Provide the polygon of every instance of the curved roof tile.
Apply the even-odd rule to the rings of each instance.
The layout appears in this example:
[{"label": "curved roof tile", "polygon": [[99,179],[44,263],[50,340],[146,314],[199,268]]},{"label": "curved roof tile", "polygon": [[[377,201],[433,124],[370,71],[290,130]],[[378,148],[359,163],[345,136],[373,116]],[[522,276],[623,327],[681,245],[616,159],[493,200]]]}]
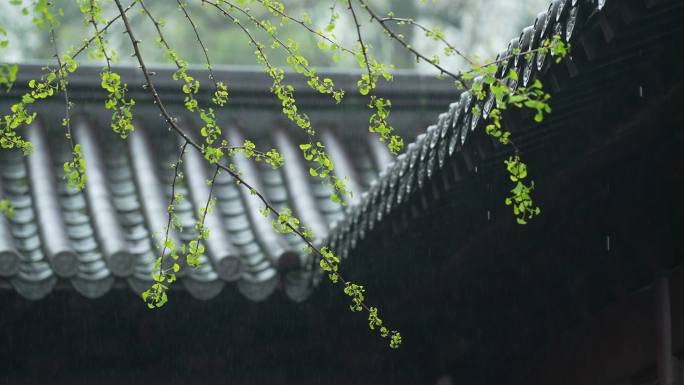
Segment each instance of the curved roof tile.
[{"label": "curved roof tile", "polygon": [[[483,132],[481,117],[471,111],[472,103],[478,103],[483,116],[487,117],[494,104],[494,97],[485,88],[486,95],[483,101],[475,100],[469,91],[463,92],[458,100],[449,105],[449,110],[439,115],[436,124],[428,126],[424,133],[420,134],[415,141],[407,146],[406,152],[390,163],[374,184],[370,194],[366,194],[348,215],[331,232],[328,239],[330,243],[334,244],[339,255],[346,257],[352,252],[358,240],[367,236],[368,229],[373,227],[383,216],[387,218],[393,215],[397,223],[405,220],[404,215],[413,215],[408,202],[425,202],[427,194],[437,194],[453,181],[457,183],[477,171],[476,160],[492,145],[480,141],[469,146],[471,134]],[[582,36],[583,30],[594,17],[610,7],[604,7],[606,1],[586,0],[553,0],[545,12],[540,12],[532,25],[524,28],[518,37],[512,39],[505,50],[497,56],[497,60],[508,56],[515,50],[537,49],[544,38],[556,35],[576,45],[583,45]],[[522,84],[529,85],[533,79],[547,75],[553,61],[548,59],[549,55],[538,52],[530,57],[518,57],[501,61],[495,76],[502,77],[512,68],[522,75]],[[426,188],[429,182],[438,171],[442,175],[439,188]],[[349,225],[349,219],[362,224],[361,231]],[[563,60],[569,69],[574,66],[572,56]],[[512,81],[508,86],[517,87],[519,81]],[[368,209],[379,204],[384,210]],[[552,79],[551,84],[557,89],[556,79]]]},{"label": "curved roof tile", "polygon": [[[81,192],[69,188],[64,179],[63,162],[69,159],[71,150],[63,135],[39,118],[29,129],[27,135],[34,144],[34,152],[28,157],[13,151],[0,152],[0,189],[3,197],[9,199],[17,213],[11,218],[0,218],[0,283],[7,282],[21,295],[30,299],[40,299],[56,288],[70,287],[88,298],[101,297],[123,280],[134,291],[140,293],[151,285],[155,261],[160,254],[168,219],[167,205],[171,196],[172,164],[178,157],[179,143],[159,134],[159,127],[136,121],[136,130],[124,142],[100,126],[96,117],[76,116],[73,127],[75,141],[81,144],[86,164],[87,187]],[[279,288],[292,300],[302,301],[311,294],[314,284],[311,257],[302,251],[303,242],[297,238],[276,233],[269,219],[260,214],[262,203],[225,173],[219,173],[213,189],[216,205],[205,221],[210,231],[200,268],[194,269],[183,265],[178,275],[181,286],[197,299],[212,299],[233,281],[238,291],[252,301],[264,300]],[[295,138],[284,129],[273,131],[263,142],[278,149],[288,160],[281,169],[262,167],[240,155],[231,160],[250,184],[266,194],[276,208],[289,207],[314,233],[318,244],[327,236],[333,220],[343,218],[343,207],[329,201],[330,189],[309,176]],[[174,208],[184,231],[169,230],[169,235],[176,245],[196,239],[197,211],[205,206],[210,188],[206,183],[213,171],[196,150],[188,147],[181,166],[184,178],[176,185],[176,192],[187,197]],[[359,201],[364,189],[359,173],[373,173],[390,159],[386,150],[376,147],[375,138],[364,134],[354,144],[367,154],[365,158],[350,156],[349,142],[329,133],[322,138],[340,164],[339,175],[353,174],[352,186]],[[241,144],[245,137],[236,125],[224,124],[224,134],[230,143]],[[355,227],[360,229],[367,224],[356,223]]]}]

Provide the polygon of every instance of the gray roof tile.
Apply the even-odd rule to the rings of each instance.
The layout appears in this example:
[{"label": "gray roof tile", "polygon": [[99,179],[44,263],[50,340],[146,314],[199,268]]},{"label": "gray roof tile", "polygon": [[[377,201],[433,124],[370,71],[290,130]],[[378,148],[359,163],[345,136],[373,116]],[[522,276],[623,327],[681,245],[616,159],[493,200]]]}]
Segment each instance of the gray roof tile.
[{"label": "gray roof tile", "polygon": [[[464,173],[474,171],[473,151],[461,151],[468,143],[471,133],[482,131],[483,119],[488,117],[495,103],[494,96],[485,88],[485,97],[481,100],[475,100],[468,91],[461,93],[459,100],[450,104],[448,110],[438,116],[436,124],[428,127],[393,163],[389,163],[386,170],[375,184],[378,192],[374,188],[349,215],[359,225],[359,229],[348,225],[346,219],[332,229],[329,239],[340,255],[346,256],[351,252],[359,238],[367,237],[378,221],[390,218],[398,223],[406,219],[407,203],[417,196],[423,204],[429,199],[441,194],[439,184],[448,184],[452,180],[460,181],[465,177]],[[536,49],[544,38],[557,34],[566,40],[579,34],[579,15],[592,15],[601,9],[595,1],[589,0],[554,0],[548,9],[538,15],[533,25],[523,29],[518,37],[511,40],[506,49],[497,56],[497,60],[509,56],[514,50]],[[512,67],[522,76],[520,81],[527,86],[535,77],[544,75],[550,64],[545,55],[535,55],[529,59],[522,57],[500,61],[496,76],[502,77]],[[439,170],[451,170],[453,176],[442,175],[431,183],[438,188],[424,189],[425,185]],[[475,115],[470,111],[475,102],[480,108],[483,116]],[[519,82],[511,82],[510,86],[517,87]],[[389,216],[395,212],[401,212],[400,216]],[[454,167],[445,168],[450,162]],[[481,77],[473,81],[482,81]],[[476,148],[479,156],[480,148]]]},{"label": "gray roof tile", "polygon": [[[120,277],[134,290],[139,292],[149,286],[155,259],[161,251],[160,244],[165,229],[173,170],[169,166],[177,157],[178,145],[157,138],[142,122],[136,122],[136,131],[124,142],[117,140],[110,144],[111,138],[97,129],[97,121],[79,115],[74,120],[74,139],[82,145],[87,164],[88,182],[84,191],[74,191],[66,186],[62,164],[69,156],[69,147],[39,119],[28,129],[36,150],[28,158],[11,151],[2,151],[0,167],[0,191],[14,206],[17,214],[10,219],[0,218],[0,277],[6,277],[19,294],[31,299],[42,298],[53,290],[58,280],[67,280],[76,291],[89,298],[103,296]],[[301,253],[302,241],[294,237],[283,237],[271,228],[271,219],[263,218],[259,212],[260,204],[249,192],[237,186],[229,175],[223,173],[218,176],[214,191],[218,206],[207,218],[207,225],[211,229],[206,254],[201,256],[201,267],[197,269],[183,268],[179,274],[183,287],[197,298],[210,299],[223,290],[226,281],[237,281],[238,290],[252,300],[264,300],[282,283],[286,295],[299,302],[309,295],[313,286],[310,257]],[[291,207],[304,224],[312,227],[319,243],[328,233],[332,220],[344,218],[342,207],[329,200],[330,188],[309,177],[296,142],[282,129],[272,134],[273,144],[289,159],[284,168],[277,170],[257,166],[241,157],[233,160],[255,186],[266,193],[276,207]],[[340,166],[337,171],[342,178],[347,171],[354,176],[350,184],[358,201],[375,172],[386,165],[391,159],[385,147],[376,147],[377,137],[364,136],[356,152],[349,150],[345,141],[330,131],[322,138]],[[183,232],[169,231],[176,244],[196,238],[195,222],[197,209],[204,204],[209,190],[205,182],[212,171],[194,150],[189,150],[183,161],[184,178],[175,190],[187,196],[175,209],[183,228]],[[242,142],[242,135],[235,126],[224,128],[228,139],[233,143]],[[299,263],[299,268],[282,275],[280,264],[285,259]],[[362,232],[369,225],[345,221],[345,228]]]}]

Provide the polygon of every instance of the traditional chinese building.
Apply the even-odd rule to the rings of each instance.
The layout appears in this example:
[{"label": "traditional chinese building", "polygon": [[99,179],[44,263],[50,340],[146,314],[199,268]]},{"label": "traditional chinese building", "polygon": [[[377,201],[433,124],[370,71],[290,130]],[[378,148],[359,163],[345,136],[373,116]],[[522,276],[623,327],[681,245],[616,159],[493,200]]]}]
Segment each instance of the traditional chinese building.
[{"label": "traditional chinese building", "polygon": [[[684,277],[680,268],[684,254],[681,237],[684,135],[684,114],[678,105],[684,93],[683,49],[684,3],[674,0],[556,0],[500,54],[537,49],[542,40],[556,34],[571,45],[570,54],[558,63],[548,54],[500,62],[498,77],[515,68],[522,86],[539,79],[552,96],[552,113],[539,124],[526,111],[510,110],[503,116],[535,183],[533,196],[542,214],[525,226],[518,225],[504,200],[512,186],[503,164],[512,149],[496,144],[484,131],[484,119],[470,112],[476,102],[485,116],[491,105],[436,80],[403,74],[381,92],[393,101],[393,120],[406,138],[418,137],[395,159],[372,137],[366,136],[367,112],[364,98],[353,96],[354,76],[337,73],[337,83],[351,90],[341,108],[303,91],[297,98],[310,112],[340,176],[347,176],[355,195],[347,210],[330,203],[327,190],[309,177],[300,159],[297,132],[279,118],[277,101],[267,94],[268,83],[255,72],[222,71],[232,88],[231,104],[219,117],[231,141],[254,137],[259,147],[277,147],[286,158],[285,166],[277,171],[235,159],[248,177],[279,206],[288,206],[343,258],[342,270],[367,288],[369,301],[381,308],[385,321],[403,332],[404,344],[395,352],[368,330],[364,317],[349,312],[342,292],[305,267],[310,263],[297,240],[282,237],[258,214],[258,203],[224,176],[216,182],[217,209],[207,220],[212,231],[201,268],[184,272],[164,309],[150,312],[136,296],[149,284],[156,240],[165,223],[170,180],[178,147],[152,105],[140,105],[136,130],[125,142],[112,135],[98,88],[97,69],[82,69],[70,82],[79,113],[72,124],[88,165],[88,184],[82,193],[67,189],[60,169],[69,152],[60,127],[63,106],[56,100],[43,104],[39,121],[24,131],[35,147],[30,157],[4,152],[0,170],[2,193],[16,206],[16,216],[0,223],[0,384],[77,383],[392,384],[679,384],[684,343]],[[186,179],[179,187],[189,197],[178,209],[182,221],[192,228],[194,213],[208,194],[209,171],[196,153],[189,152],[183,164]],[[171,81],[159,85],[167,100],[175,100],[180,115],[182,98]],[[131,85],[142,81],[132,70],[123,74]],[[180,240],[193,239],[191,229],[172,235]],[[26,67],[24,81],[37,75],[37,69]],[[191,129],[198,124],[188,116],[184,124]],[[139,101],[145,99],[144,91],[133,88]]]}]

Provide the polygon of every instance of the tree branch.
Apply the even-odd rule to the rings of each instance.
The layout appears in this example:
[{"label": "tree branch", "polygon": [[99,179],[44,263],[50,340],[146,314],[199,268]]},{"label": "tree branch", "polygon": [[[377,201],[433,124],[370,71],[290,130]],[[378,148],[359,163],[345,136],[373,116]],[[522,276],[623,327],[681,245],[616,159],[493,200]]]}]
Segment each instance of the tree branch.
[{"label": "tree branch", "polygon": [[[136,39],[128,19],[121,4],[121,0],[113,0],[120,12],[125,28],[125,33],[128,35],[133,47],[135,56],[139,64],[146,82],[146,88],[150,93],[162,116],[166,122],[173,130],[178,135],[185,140],[186,143],[202,153],[202,147],[189,136],[177,123],[177,119],[171,116],[160,97],[151,79],[142,55],[139,48],[140,41]],[[236,172],[223,164],[217,163],[216,170],[223,170],[233,177],[240,186],[247,189],[261,201],[269,211],[278,217],[281,217],[281,213],[273,206],[261,192],[257,190],[248,183]],[[336,262],[331,260],[318,248],[296,227],[292,225],[290,221],[281,224],[302,239],[311,250],[317,255],[331,264]],[[371,315],[375,314],[377,317],[377,310],[366,305],[364,301],[358,304]],[[346,288],[353,284],[339,275],[339,280],[344,284]],[[247,33],[245,27],[237,23]],[[228,16],[233,19],[232,15]]]}]

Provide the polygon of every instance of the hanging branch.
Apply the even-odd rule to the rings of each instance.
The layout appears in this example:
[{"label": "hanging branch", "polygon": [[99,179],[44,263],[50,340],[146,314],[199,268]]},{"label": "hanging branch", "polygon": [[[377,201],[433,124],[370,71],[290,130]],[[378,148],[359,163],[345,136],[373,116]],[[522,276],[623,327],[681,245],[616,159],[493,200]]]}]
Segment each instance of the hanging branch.
[{"label": "hanging branch", "polygon": [[[220,130],[214,116],[212,109],[206,110],[201,108],[197,111],[198,102],[195,96],[199,89],[199,83],[191,76],[186,73],[188,65],[172,48],[163,34],[161,23],[152,14],[146,6],[143,0],[138,0],[144,12],[155,27],[159,42],[166,51],[169,61],[175,65],[177,70],[173,77],[184,82],[183,91],[186,94],[185,103],[186,108],[191,112],[199,112],[201,118],[209,126],[214,126],[215,128],[212,135],[220,135]],[[228,154],[233,154],[241,152],[248,157],[253,157],[257,160],[264,160],[268,163],[274,166],[283,161],[275,149],[267,152],[256,150],[251,141],[246,141],[242,146],[229,146],[225,141],[219,147],[212,147],[211,143],[207,143],[202,152],[207,157],[207,152],[211,152],[213,158],[220,159],[224,152]],[[211,99],[213,103],[220,106],[224,105],[227,101],[228,90],[223,82],[217,81],[212,71],[210,74],[214,87],[214,97]],[[212,67],[208,54],[205,50],[205,55],[207,67]],[[198,32],[196,36],[199,41],[202,40]],[[207,142],[212,141],[214,139],[208,138]]]},{"label": "hanging branch", "polygon": [[[213,68],[208,54],[208,50],[202,40],[198,31],[197,27],[186,8],[184,0],[176,0],[179,7],[188,21],[191,26],[205,58],[207,68],[209,75],[209,79],[213,82],[215,90],[219,87],[213,72]],[[146,11],[148,14],[150,12]]]},{"label": "hanging branch", "polygon": [[162,243],[162,250],[159,258],[160,272],[160,276],[162,273],[161,266],[163,266],[163,261],[167,250],[170,249],[172,253],[175,248],[175,244],[173,247],[169,247],[170,235],[170,231],[175,213],[176,187],[177,183],[181,177],[180,167],[188,145],[188,141],[184,141],[180,148],[180,150],[176,161],[174,164],[174,174],[171,186],[171,192],[167,208],[168,216],[167,223],[165,227],[164,241]]},{"label": "hanging branch", "polygon": [[[50,39],[54,50],[54,56],[58,64],[57,69],[50,73],[46,78],[47,79],[42,88],[40,84],[34,86],[39,94],[45,93],[49,96],[51,92],[61,90],[64,96],[65,110],[65,116],[62,121],[62,125],[67,130],[65,135],[70,146],[72,158],[63,163],[63,168],[65,172],[64,179],[66,179],[69,187],[79,190],[85,187],[86,178],[85,171],[85,162],[82,155],[80,145],[74,144],[71,127],[71,113],[72,103],[69,98],[67,77],[77,69],[77,62],[68,54],[64,56],[64,66],[59,52],[55,29],[60,24],[56,19],[50,16],[49,4],[41,11],[45,16],[46,22],[49,26]],[[57,86],[52,89],[51,78],[56,78],[57,82]]]},{"label": "hanging branch", "polygon": [[[352,298],[353,304],[351,308],[354,311],[366,310],[369,314],[369,325],[372,329],[379,328],[380,333],[383,338],[390,338],[390,347],[397,348],[401,343],[401,334],[396,331],[391,331],[384,326],[377,314],[377,308],[367,306],[364,301],[364,288],[344,279],[337,273],[339,260],[326,248],[317,248],[310,239],[303,234],[298,225],[299,221],[294,219],[287,211],[280,212],[266,199],[264,195],[249,184],[241,177],[239,173],[222,164],[216,163],[216,170],[223,170],[233,177],[240,186],[247,189],[264,204],[266,213],[271,213],[277,217],[277,222],[283,231],[294,233],[302,239],[310,249],[320,257],[322,267],[334,274],[335,281],[340,280],[345,286],[345,293]],[[125,32],[129,37],[133,47],[134,53],[146,82],[146,88],[150,93],[154,101],[167,124],[189,145],[202,153],[202,147],[191,138],[177,123],[177,119],[170,115],[154,86],[139,48],[140,41],[136,39],[127,16],[123,11],[120,0],[114,0],[120,12],[125,28]],[[160,300],[164,301],[164,296],[160,296]],[[200,251],[198,246],[195,252]]]},{"label": "hanging branch", "polygon": [[[180,269],[180,265],[175,261],[170,268],[163,269],[163,255],[157,259],[156,263],[159,269],[159,273],[153,275],[154,284],[147,290],[142,293],[142,298],[150,309],[162,307],[168,300],[167,292],[169,288],[168,284],[175,282],[177,278],[176,274]],[[205,248],[200,242],[208,237],[208,231],[204,226],[205,220],[214,201],[213,192],[216,178],[220,169],[216,167],[212,178],[208,181],[210,188],[206,204],[199,212],[201,219],[196,222],[196,227],[199,231],[198,238],[190,242],[187,249],[187,261],[189,266],[194,267],[198,267],[200,263],[200,256],[204,253]],[[174,261],[179,258],[175,250],[172,250],[171,255]],[[174,184],[178,175],[178,162],[175,168],[176,173],[174,177]],[[186,144],[185,142],[179,157],[183,156]],[[176,198],[172,195],[172,201]],[[167,228],[167,238],[168,236],[168,226]],[[170,219],[172,214],[170,212]]]},{"label": "hanging branch", "polygon": [[357,41],[359,43],[361,55],[356,55],[357,61],[361,67],[365,67],[366,72],[357,83],[359,91],[362,95],[369,95],[369,100],[368,107],[375,112],[371,115],[369,127],[369,131],[379,134],[381,143],[387,141],[390,152],[396,155],[403,149],[403,139],[399,136],[393,134],[394,128],[390,125],[388,121],[391,105],[391,101],[381,97],[377,97],[376,92],[377,81],[381,75],[388,81],[392,79],[391,75],[386,71],[384,65],[371,58],[369,54],[367,45],[364,43],[361,31],[361,25],[358,19],[351,0],[348,0],[348,10],[350,11],[356,31]]},{"label": "hanging branch", "polygon": [[73,153],[75,147],[72,135],[70,111],[72,103],[69,98],[66,76],[58,50],[56,35],[53,26],[50,30],[50,37],[54,50],[54,56],[56,59],[58,66],[57,75],[57,79],[64,96],[65,108],[65,117],[62,124],[66,129],[66,137]]},{"label": "hanging branch", "polygon": [[106,61],[108,71],[111,71],[111,60],[107,51],[96,21],[95,18],[95,14],[97,9],[97,5],[94,0],[90,0],[89,5],[90,5],[89,14],[89,21],[95,31],[95,35],[97,39],[97,44],[98,48],[102,53]]},{"label": "hanging branch", "polygon": [[133,0],[130,4],[123,8],[123,11],[119,13],[104,24],[99,33],[87,39],[71,56],[74,59],[80,55],[84,51],[97,39],[109,29],[109,27],[119,20],[122,16],[122,13],[125,15],[128,11],[134,7],[138,0]]},{"label": "hanging branch", "polygon": [[[295,71],[304,75],[308,80],[307,84],[314,90],[323,94],[331,94],[338,104],[341,100],[343,95],[343,91],[335,91],[333,83],[331,79],[325,79],[322,83],[316,74],[316,71],[309,66],[307,59],[297,52],[296,46],[292,44],[287,44],[278,37],[276,27],[269,22],[260,20],[255,17],[246,9],[230,2],[226,0],[221,0],[221,3],[208,0],[201,0],[203,4],[209,4],[226,16],[227,11],[220,6],[224,4],[244,15],[258,28],[262,30],[270,36],[268,37],[283,50],[291,61],[291,68]],[[256,40],[249,34],[248,38],[254,43]],[[260,56],[265,57],[265,55]]]},{"label": "hanging branch", "polygon": [[327,28],[329,28],[334,29],[336,20],[339,16],[337,12],[336,13],[336,9],[338,2],[338,0],[333,0],[332,4],[329,8],[330,12],[330,16]]},{"label": "hanging branch", "polygon": [[[360,49],[363,56],[363,62],[365,65],[369,79],[372,79],[373,73],[370,67],[366,45],[363,41],[361,30],[361,26],[356,15],[353,5],[352,1],[348,1],[348,8],[352,16],[354,24],[356,30],[357,40],[360,46]],[[375,88],[373,85],[371,88]]]},{"label": "hanging branch", "polygon": [[[318,141],[314,140],[316,133],[312,126],[308,115],[299,112],[294,96],[294,86],[283,84],[284,76],[284,71],[274,67],[268,59],[265,46],[257,40],[254,36],[242,23],[240,19],[234,16],[218,3],[207,0],[201,0],[205,3],[215,7],[220,14],[227,18],[240,29],[254,47],[258,63],[263,65],[267,73],[273,80],[271,90],[281,102],[283,114],[291,121],[304,130],[307,136],[307,142],[300,145],[304,158],[308,161],[313,161],[319,167],[309,169],[310,175],[321,178],[327,185],[334,188],[330,198],[333,202],[345,205],[345,196],[352,194],[347,188],[344,180],[336,177],[333,173],[333,164],[323,145]],[[310,86],[322,93],[333,93],[333,97],[337,100],[341,100],[342,91],[333,91],[333,81],[325,78],[321,87],[320,81],[313,71],[305,70],[304,74],[307,78]],[[278,39],[275,35],[275,27],[267,28],[245,11],[241,9],[241,12],[246,14],[252,22],[264,29],[274,39]],[[223,0],[223,4],[240,11],[240,7]],[[283,43],[275,42],[282,47]],[[303,60],[295,57],[295,61]]]}]

